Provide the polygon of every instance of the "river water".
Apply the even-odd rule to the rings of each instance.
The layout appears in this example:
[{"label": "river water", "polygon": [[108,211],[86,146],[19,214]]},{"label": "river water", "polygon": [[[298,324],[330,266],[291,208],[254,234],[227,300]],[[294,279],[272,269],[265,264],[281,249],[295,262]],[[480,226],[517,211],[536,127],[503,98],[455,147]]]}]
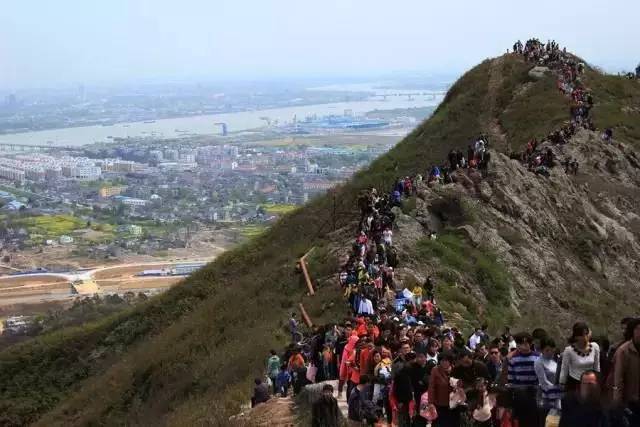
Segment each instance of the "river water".
[{"label": "river water", "polygon": [[[226,123],[229,132],[247,131],[265,126],[265,121],[260,117],[267,117],[272,121],[276,120],[281,123],[291,122],[295,115],[299,121],[308,116],[342,115],[346,109],[358,115],[377,110],[383,110],[437,106],[444,97],[440,94],[422,90],[410,91],[390,90],[364,101],[343,102],[239,112],[157,120],[151,123],[138,122],[130,123],[120,123],[109,126],[90,126],[47,130],[0,135],[0,143],[24,145],[78,146],[101,142],[107,142],[116,137],[144,137],[171,138],[189,135],[212,135],[221,133],[220,127],[215,123]],[[411,97],[407,96],[406,92],[420,93]],[[384,99],[379,95],[388,95]]]}]

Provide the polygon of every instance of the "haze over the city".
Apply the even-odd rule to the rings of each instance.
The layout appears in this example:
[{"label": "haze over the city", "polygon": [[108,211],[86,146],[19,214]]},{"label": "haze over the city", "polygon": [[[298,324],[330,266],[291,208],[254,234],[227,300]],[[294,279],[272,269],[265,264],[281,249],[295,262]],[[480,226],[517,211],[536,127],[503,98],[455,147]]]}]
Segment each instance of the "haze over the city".
[{"label": "haze over the city", "polygon": [[[368,76],[399,71],[459,73],[486,57],[498,55],[516,39],[535,35],[544,39],[554,38],[608,71],[614,72],[635,67],[640,56],[640,45],[631,42],[640,39],[639,4],[628,0],[599,1],[591,0],[564,5],[548,0],[535,2],[465,1],[435,2],[405,0],[392,4],[383,0],[305,2],[289,0],[262,1],[152,0],[115,0],[99,2],[77,0],[41,1],[4,2],[0,22],[0,90],[82,84],[188,80],[269,79],[274,78],[332,76]],[[581,25],[576,25],[575,8],[579,8]]]}]

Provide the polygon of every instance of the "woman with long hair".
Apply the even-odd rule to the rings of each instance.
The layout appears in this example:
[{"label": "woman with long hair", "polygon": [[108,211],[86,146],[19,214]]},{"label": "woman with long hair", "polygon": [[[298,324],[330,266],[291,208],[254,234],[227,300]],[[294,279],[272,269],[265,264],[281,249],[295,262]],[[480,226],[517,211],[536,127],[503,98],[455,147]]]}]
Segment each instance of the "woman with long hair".
[{"label": "woman with long hair", "polygon": [[565,389],[569,393],[577,391],[580,384],[581,375],[586,371],[590,370],[600,373],[600,349],[597,343],[591,341],[591,332],[587,324],[583,322],[578,322],[573,326],[572,335],[569,341],[570,345],[566,347],[562,355],[561,368],[559,382]]},{"label": "woman with long hair", "polygon": [[476,379],[475,386],[476,398],[470,406],[469,409],[475,427],[494,427],[492,410],[496,405],[496,397],[489,394],[487,380],[481,377]]}]

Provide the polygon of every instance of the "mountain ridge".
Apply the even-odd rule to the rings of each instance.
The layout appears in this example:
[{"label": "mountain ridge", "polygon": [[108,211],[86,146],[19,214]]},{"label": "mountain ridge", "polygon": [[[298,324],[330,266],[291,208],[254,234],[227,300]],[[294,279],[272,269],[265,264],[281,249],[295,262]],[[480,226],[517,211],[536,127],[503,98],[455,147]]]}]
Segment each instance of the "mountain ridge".
[{"label": "mountain ridge", "polygon": [[[288,336],[283,327],[288,313],[302,300],[316,323],[334,320],[344,314],[339,289],[331,283],[338,267],[342,242],[349,241],[357,214],[355,195],[364,188],[390,188],[396,177],[418,173],[443,160],[450,149],[465,149],[469,141],[485,132],[499,153],[494,162],[510,172],[499,185],[503,190],[518,183],[508,181],[524,172],[505,155],[535,136],[547,135],[566,121],[570,102],[558,92],[552,75],[538,80],[528,77],[531,66],[512,54],[483,62],[456,81],[432,117],[417,128],[385,156],[355,176],[353,180],[282,219],[268,233],[228,253],[165,294],[132,311],[77,330],[40,338],[0,353],[0,378],[3,382],[0,424],[19,425],[39,420],[40,425],[73,424],[176,424],[208,423],[222,425],[246,397],[252,377],[261,370],[267,349],[285,345]],[[593,118],[600,127],[615,127],[618,141],[630,150],[640,146],[639,111],[640,90],[637,84],[588,69],[585,76],[596,96]],[[468,325],[480,319],[478,309],[496,310],[490,301],[482,301],[483,293],[472,276],[460,274],[459,285],[444,288],[454,302],[446,309]],[[445,264],[435,247],[413,248],[420,238],[405,242],[410,265],[400,276],[417,279],[426,274],[410,266]],[[420,218],[427,218],[435,200],[425,189],[415,200],[416,207],[401,215],[400,224],[408,230],[421,230]],[[313,246],[318,248],[308,259],[312,275],[324,285],[314,298],[305,295],[305,288],[293,267],[295,260]],[[480,260],[477,247],[465,228],[475,224],[466,222],[455,226],[449,249]],[[470,211],[479,215],[480,228],[520,206],[513,190],[484,217],[475,204]],[[488,189],[457,189],[444,200],[468,200],[486,204]],[[510,289],[509,296],[523,312],[505,313],[494,321],[518,320],[518,314],[528,316],[523,304]],[[612,154],[620,171],[635,170],[631,160]],[[525,170],[521,185],[530,185],[540,178]],[[508,250],[494,254],[499,262],[487,268],[499,269]],[[584,134],[580,144],[595,143],[598,135]],[[466,306],[470,295],[481,300],[483,305]],[[446,202],[439,214],[450,215]],[[551,178],[560,177],[561,171],[553,170]],[[413,234],[400,228],[400,236]],[[594,238],[592,246],[604,243]],[[492,196],[500,193],[491,187]],[[509,237],[499,236],[505,243]]]}]

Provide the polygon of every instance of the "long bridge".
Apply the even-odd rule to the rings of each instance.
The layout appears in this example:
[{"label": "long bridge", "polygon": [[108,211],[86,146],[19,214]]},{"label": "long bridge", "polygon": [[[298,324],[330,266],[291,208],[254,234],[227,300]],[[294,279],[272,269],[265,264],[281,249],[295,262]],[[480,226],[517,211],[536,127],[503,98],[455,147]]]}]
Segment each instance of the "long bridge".
[{"label": "long bridge", "polygon": [[407,97],[408,100],[412,100],[416,97],[422,96],[427,97],[432,100],[435,100],[437,96],[442,96],[446,95],[447,91],[437,91],[439,92],[426,91],[422,92],[418,91],[417,92],[405,93],[390,93],[376,94],[371,97],[376,98],[381,98],[386,101],[387,97]]},{"label": "long bridge", "polygon": [[51,145],[35,145],[27,144],[5,143],[0,143],[0,151],[46,151],[54,149],[63,150],[72,150],[78,147],[65,146]]}]

